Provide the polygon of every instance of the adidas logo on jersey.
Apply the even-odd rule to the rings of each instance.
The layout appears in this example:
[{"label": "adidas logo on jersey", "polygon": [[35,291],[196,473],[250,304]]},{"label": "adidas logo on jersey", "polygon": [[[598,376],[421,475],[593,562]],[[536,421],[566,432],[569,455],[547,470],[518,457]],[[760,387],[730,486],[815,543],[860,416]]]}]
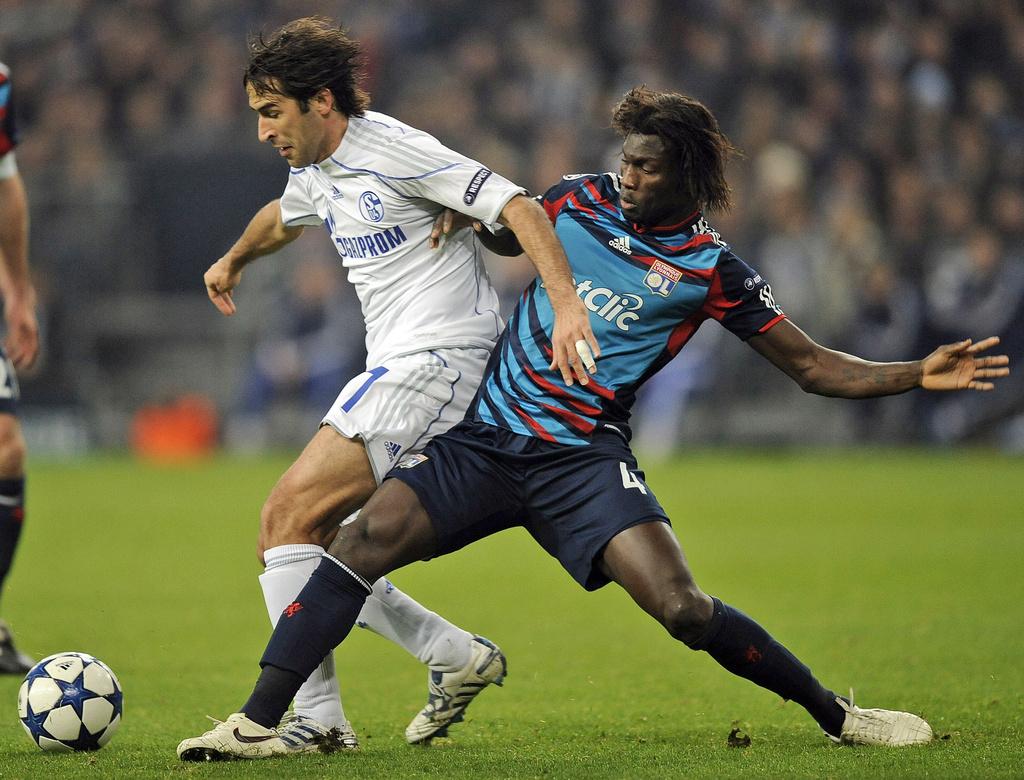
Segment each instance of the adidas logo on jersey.
[{"label": "adidas logo on jersey", "polygon": [[401,450],[401,446],[394,442],[386,440],[384,446],[390,460],[393,461],[397,457]]},{"label": "adidas logo on jersey", "polygon": [[626,255],[631,255],[630,241],[629,236],[621,236],[613,239],[608,242],[609,246],[618,251]]}]

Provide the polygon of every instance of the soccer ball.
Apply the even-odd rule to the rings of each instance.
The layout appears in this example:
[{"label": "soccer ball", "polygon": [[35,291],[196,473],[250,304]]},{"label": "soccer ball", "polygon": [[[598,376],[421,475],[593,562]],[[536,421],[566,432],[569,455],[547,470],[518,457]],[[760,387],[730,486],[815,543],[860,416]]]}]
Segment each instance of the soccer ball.
[{"label": "soccer ball", "polygon": [[109,667],[91,655],[75,652],[62,652],[43,659],[30,670],[20,688],[18,698],[18,712],[23,726],[34,743],[42,750],[63,752],[97,750],[109,741],[120,724],[122,709],[122,691],[118,679]]}]

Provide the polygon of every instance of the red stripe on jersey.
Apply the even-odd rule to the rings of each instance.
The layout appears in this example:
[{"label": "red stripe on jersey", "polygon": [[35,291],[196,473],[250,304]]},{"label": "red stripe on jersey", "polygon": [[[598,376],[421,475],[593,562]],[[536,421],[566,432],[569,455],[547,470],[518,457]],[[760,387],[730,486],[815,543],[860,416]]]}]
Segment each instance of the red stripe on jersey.
[{"label": "red stripe on jersey", "polygon": [[536,434],[540,438],[547,441],[552,442],[556,441],[554,437],[521,409],[513,405],[512,409]]},{"label": "red stripe on jersey", "polygon": [[596,219],[597,215],[595,211],[581,203],[575,192],[569,194],[569,202],[579,210],[587,214]]},{"label": "red stripe on jersey", "polygon": [[539,404],[551,413],[561,418],[567,422],[581,434],[588,435],[594,431],[595,423],[579,416],[567,410],[545,403]]},{"label": "red stripe on jersey", "polygon": [[573,193],[569,192],[557,200],[552,202],[547,201],[543,201],[542,205],[550,221],[554,223],[563,206]]},{"label": "red stripe on jersey", "polygon": [[560,400],[570,405],[576,410],[585,414],[596,415],[600,414],[601,409],[589,405],[573,396],[566,390],[549,381],[535,371],[531,366],[523,364],[522,367],[532,381],[551,395],[555,396]]},{"label": "red stripe on jersey", "polygon": [[[614,391],[611,390],[597,383],[592,377],[588,377],[589,381],[586,385],[580,384],[580,387],[585,390],[589,390],[601,397],[610,400],[614,398]],[[545,355],[549,360],[553,359],[553,352],[549,345],[544,345],[543,348]]]},{"label": "red stripe on jersey", "polygon": [[702,312],[720,322],[729,311],[741,303],[742,299],[731,301],[726,298],[723,290],[721,277],[716,268],[716,272],[713,277],[706,297],[701,309]]},{"label": "red stripe on jersey", "polygon": [[693,335],[706,317],[702,312],[697,312],[681,322],[671,333],[667,345],[667,350],[673,357],[681,350]]},{"label": "red stripe on jersey", "polygon": [[774,318],[764,325],[758,330],[758,333],[763,333],[769,330],[783,320],[787,318],[785,314],[781,314]]},{"label": "red stripe on jersey", "polygon": [[683,244],[678,246],[665,245],[666,249],[679,252],[696,248],[715,241],[714,237],[709,234],[698,234]]},{"label": "red stripe on jersey", "polygon": [[637,224],[632,225],[637,233],[651,232],[677,232],[689,223],[693,222],[695,217],[699,215],[701,211],[697,210],[681,221],[671,225],[657,226],[645,226]]},{"label": "red stripe on jersey", "polygon": [[698,279],[707,282],[711,280],[715,272],[714,267],[704,269],[698,268],[691,268],[683,266],[661,257],[634,254],[625,259],[632,261],[637,261],[650,269],[657,262],[661,262],[666,264],[679,271],[683,277],[689,277]]},{"label": "red stripe on jersey", "polygon": [[584,183],[586,188],[593,198],[596,205],[600,207],[614,217],[619,217],[618,210],[604,197],[600,193],[592,181],[589,180]]}]

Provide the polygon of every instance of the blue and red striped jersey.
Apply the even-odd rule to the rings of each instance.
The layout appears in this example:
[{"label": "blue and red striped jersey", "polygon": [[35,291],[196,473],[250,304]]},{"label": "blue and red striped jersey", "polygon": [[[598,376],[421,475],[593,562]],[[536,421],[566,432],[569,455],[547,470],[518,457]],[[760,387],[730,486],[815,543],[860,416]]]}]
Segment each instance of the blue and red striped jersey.
[{"label": "blue and red striped jersey", "polygon": [[734,254],[699,212],[673,226],[647,228],[630,223],[619,208],[619,176],[608,174],[567,176],[543,196],[542,203],[565,249],[579,295],[590,312],[590,322],[602,350],[597,372],[588,384],[566,387],[559,372],[550,369],[553,311],[542,282],[535,280],[522,294],[497,344],[468,417],[547,441],[576,445],[587,445],[595,429],[609,425],[629,437],[628,420],[637,389],[678,353],[705,319],[715,319],[743,340],[768,330],[786,316],[776,304],[767,281]]},{"label": "blue and red striped jersey", "polygon": [[11,92],[10,74],[8,68],[0,61],[0,158],[8,153],[17,143],[17,135],[14,117],[13,102]]}]

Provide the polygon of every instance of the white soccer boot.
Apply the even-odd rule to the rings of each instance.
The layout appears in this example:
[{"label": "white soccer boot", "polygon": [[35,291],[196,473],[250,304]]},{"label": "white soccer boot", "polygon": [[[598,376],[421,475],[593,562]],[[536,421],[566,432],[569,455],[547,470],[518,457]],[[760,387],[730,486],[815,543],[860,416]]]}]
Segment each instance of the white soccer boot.
[{"label": "white soccer boot", "polygon": [[292,754],[275,729],[264,727],[248,719],[244,713],[233,713],[224,722],[213,719],[216,725],[201,736],[184,740],[178,745],[177,754],[182,761],[212,761],[265,758]]},{"label": "white soccer boot", "polygon": [[445,737],[451,724],[461,722],[470,703],[484,688],[491,684],[501,686],[507,672],[507,661],[500,649],[485,638],[477,636],[472,639],[470,661],[462,668],[452,672],[430,671],[428,679],[428,702],[410,723],[405,732],[407,743],[412,744],[427,743],[435,737]]},{"label": "white soccer boot", "polygon": [[881,709],[864,709],[852,704],[852,693],[850,703],[839,696],[835,699],[846,713],[839,738],[828,735],[835,742],[849,745],[902,746],[925,744],[933,740],[933,732],[929,724],[919,716],[906,712]]},{"label": "white soccer boot", "polygon": [[350,724],[346,721],[343,727],[328,727],[313,718],[290,711],[285,714],[276,730],[281,739],[292,752],[305,753],[319,752],[329,753],[341,750],[357,750],[359,746],[358,739]]}]

